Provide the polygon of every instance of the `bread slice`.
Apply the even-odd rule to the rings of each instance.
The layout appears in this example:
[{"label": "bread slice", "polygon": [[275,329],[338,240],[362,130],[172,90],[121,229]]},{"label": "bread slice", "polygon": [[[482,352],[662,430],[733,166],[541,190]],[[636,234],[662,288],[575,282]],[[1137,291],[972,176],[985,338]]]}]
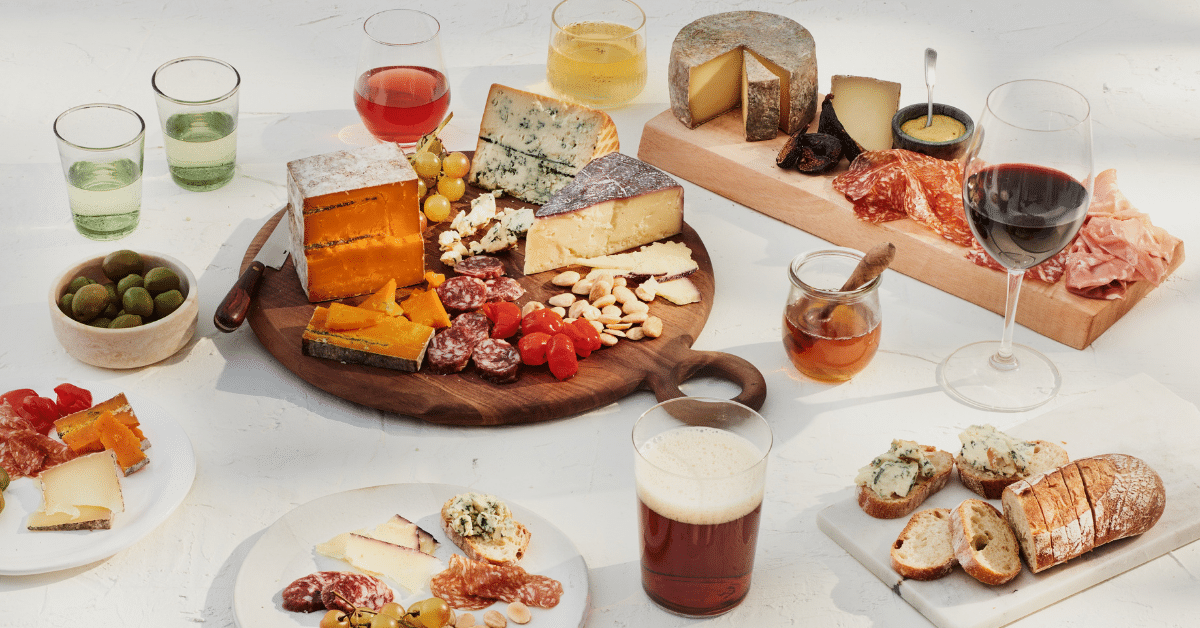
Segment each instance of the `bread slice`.
[{"label": "bread slice", "polygon": [[1034,490],[1034,495],[1040,506],[1051,536],[1054,558],[1056,563],[1064,562],[1092,549],[1094,545],[1094,536],[1085,542],[1072,496],[1059,469],[1054,469],[1029,480]]},{"label": "bread slice", "polygon": [[951,511],[950,527],[954,553],[959,563],[969,575],[988,585],[1001,585],[1015,578],[1021,571],[1020,551],[1015,535],[1006,520],[997,509],[988,502],[976,499],[967,499]]},{"label": "bread slice", "polygon": [[919,511],[914,514],[891,547],[890,553],[891,565],[896,572],[905,577],[916,580],[934,580],[949,574],[957,562],[951,542],[950,524],[950,509],[934,508]]},{"label": "bread slice", "polygon": [[1034,493],[1033,488],[1027,479],[1015,482],[1004,490],[1001,497],[1003,513],[1017,539],[1023,556],[1027,565],[1033,573],[1037,573],[1055,564],[1050,531]]},{"label": "bread slice", "polygon": [[1095,547],[1095,535],[1094,518],[1078,466],[1073,463],[1068,463],[1058,469],[1065,483],[1066,488],[1071,497],[1079,527],[1083,549],[1082,553],[1090,551]]},{"label": "bread slice", "polygon": [[904,497],[882,496],[862,484],[857,485],[857,502],[866,514],[876,518],[891,519],[903,517],[912,513],[931,495],[942,489],[947,484],[954,466],[952,455],[934,447],[921,445],[922,453],[932,462],[935,472],[932,477],[918,477],[915,485]]},{"label": "bread slice", "polygon": [[1166,494],[1161,477],[1141,459],[1123,454],[1105,454],[1076,461],[1093,514],[1095,529],[1095,547],[1115,540],[1144,533],[1156,524],[1165,509]]},{"label": "bread slice", "polygon": [[524,524],[514,521],[515,534],[508,536],[491,536],[477,535],[466,537],[459,534],[452,525],[451,507],[457,496],[446,501],[441,510],[441,526],[450,541],[460,548],[468,558],[499,565],[514,564],[522,558],[531,541],[531,533]]},{"label": "bread slice", "polygon": [[1033,455],[1025,472],[1006,475],[979,469],[965,461],[961,455],[955,457],[955,463],[958,469],[960,481],[970,490],[987,499],[999,499],[1005,487],[1018,481],[1064,465],[1070,460],[1067,453],[1061,446],[1048,441],[1036,440],[1031,442],[1035,447]]}]

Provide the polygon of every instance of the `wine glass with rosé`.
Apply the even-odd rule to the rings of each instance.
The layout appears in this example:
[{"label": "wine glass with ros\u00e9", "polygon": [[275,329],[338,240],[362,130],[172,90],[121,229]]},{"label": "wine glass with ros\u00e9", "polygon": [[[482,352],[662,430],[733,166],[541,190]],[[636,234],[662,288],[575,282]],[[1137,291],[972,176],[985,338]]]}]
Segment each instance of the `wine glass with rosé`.
[{"label": "wine glass with ros\u00e9", "polygon": [[354,89],[355,106],[367,130],[380,141],[398,143],[405,146],[415,145],[421,136],[435,130],[449,109],[450,91],[445,71],[439,36],[440,24],[435,18],[423,12],[409,9],[394,9],[379,12],[366,19],[363,26],[364,38],[358,61]]},{"label": "wine glass with ros\u00e9", "polygon": [[1025,271],[1055,256],[1073,241],[1086,217],[1093,180],[1092,134],[1089,102],[1078,91],[1058,83],[1041,80],[1019,80],[1000,85],[990,93],[976,133],[968,147],[964,165],[963,198],[967,219],[974,235],[986,253],[1007,270],[1007,295],[1003,330],[1000,342],[979,342],[960,348],[937,366],[937,381],[950,396],[968,405],[984,410],[1018,412],[1038,407],[1056,396],[1062,378],[1051,360],[1036,350],[1012,342],[1018,297]]}]

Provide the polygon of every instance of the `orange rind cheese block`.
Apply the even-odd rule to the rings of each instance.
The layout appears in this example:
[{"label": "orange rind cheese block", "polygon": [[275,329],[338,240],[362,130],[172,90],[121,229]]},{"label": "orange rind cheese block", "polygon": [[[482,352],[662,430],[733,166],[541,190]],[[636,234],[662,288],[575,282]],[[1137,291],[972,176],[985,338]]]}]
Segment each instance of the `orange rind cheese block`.
[{"label": "orange rind cheese block", "polygon": [[343,330],[332,330],[328,324],[330,308],[317,306],[302,336],[302,350],[305,355],[339,361],[412,372],[417,371],[422,364],[428,344],[435,333],[432,327],[413,322],[403,317],[383,317],[377,324],[357,329]]},{"label": "orange rind cheese block", "polygon": [[442,303],[436,291],[432,289],[426,291],[418,289],[413,292],[402,304],[405,313],[411,321],[437,329],[450,327],[450,318]]}]

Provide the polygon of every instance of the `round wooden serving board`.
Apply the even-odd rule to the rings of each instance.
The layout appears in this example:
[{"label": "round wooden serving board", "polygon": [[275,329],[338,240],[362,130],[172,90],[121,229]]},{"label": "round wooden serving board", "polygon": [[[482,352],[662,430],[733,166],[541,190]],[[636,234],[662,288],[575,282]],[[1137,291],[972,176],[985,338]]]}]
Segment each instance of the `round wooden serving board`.
[{"label": "round wooden serving board", "polygon": [[[360,404],[437,423],[461,425],[494,425],[536,422],[574,415],[614,402],[638,389],[650,389],[660,401],[684,395],[678,385],[695,375],[711,375],[726,378],[743,388],[735,400],[758,410],[767,395],[764,376],[748,361],[730,354],[691,350],[711,311],[714,287],[711,259],[697,233],[686,223],[682,233],[670,239],[688,244],[700,269],[690,277],[704,297],[701,302],[679,307],[660,298],[651,303],[650,313],[664,320],[664,333],[660,338],[631,341],[623,339],[614,347],[604,348],[579,361],[579,371],[571,380],[557,381],[544,366],[522,366],[518,382],[496,385],[480,378],[472,365],[456,375],[410,373],[305,356],[301,349],[301,336],[315,308],[301,289],[291,254],[278,272],[267,267],[246,317],[260,341],[281,363],[305,381],[339,397]],[[507,275],[517,279],[527,291],[517,304],[545,300],[565,290],[549,283],[559,271],[548,271],[527,277],[523,275],[524,239],[515,249],[495,254],[505,265]],[[448,220],[426,229],[426,269],[453,277],[453,269],[441,264],[436,235],[448,227]],[[253,240],[242,261],[244,271],[278,222],[286,214],[286,209],[270,218]],[[463,199],[454,203],[453,212],[469,208],[469,200],[481,192],[469,186]],[[531,206],[508,197],[497,199],[498,208]],[[365,296],[346,300],[356,304]]]}]

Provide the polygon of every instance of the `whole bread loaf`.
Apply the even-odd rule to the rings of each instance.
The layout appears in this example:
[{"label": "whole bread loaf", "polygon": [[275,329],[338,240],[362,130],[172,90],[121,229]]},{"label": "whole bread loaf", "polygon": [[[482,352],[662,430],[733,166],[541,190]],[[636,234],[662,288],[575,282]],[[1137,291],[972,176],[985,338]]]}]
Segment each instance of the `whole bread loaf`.
[{"label": "whole bread loaf", "polygon": [[1143,533],[1155,525],[1165,510],[1166,496],[1161,477],[1141,459],[1123,454],[1105,454],[1074,461],[1055,469],[1019,481],[1006,488],[1001,497],[1004,515],[1016,535],[1027,564],[1034,573],[1067,561],[1111,541]]}]

